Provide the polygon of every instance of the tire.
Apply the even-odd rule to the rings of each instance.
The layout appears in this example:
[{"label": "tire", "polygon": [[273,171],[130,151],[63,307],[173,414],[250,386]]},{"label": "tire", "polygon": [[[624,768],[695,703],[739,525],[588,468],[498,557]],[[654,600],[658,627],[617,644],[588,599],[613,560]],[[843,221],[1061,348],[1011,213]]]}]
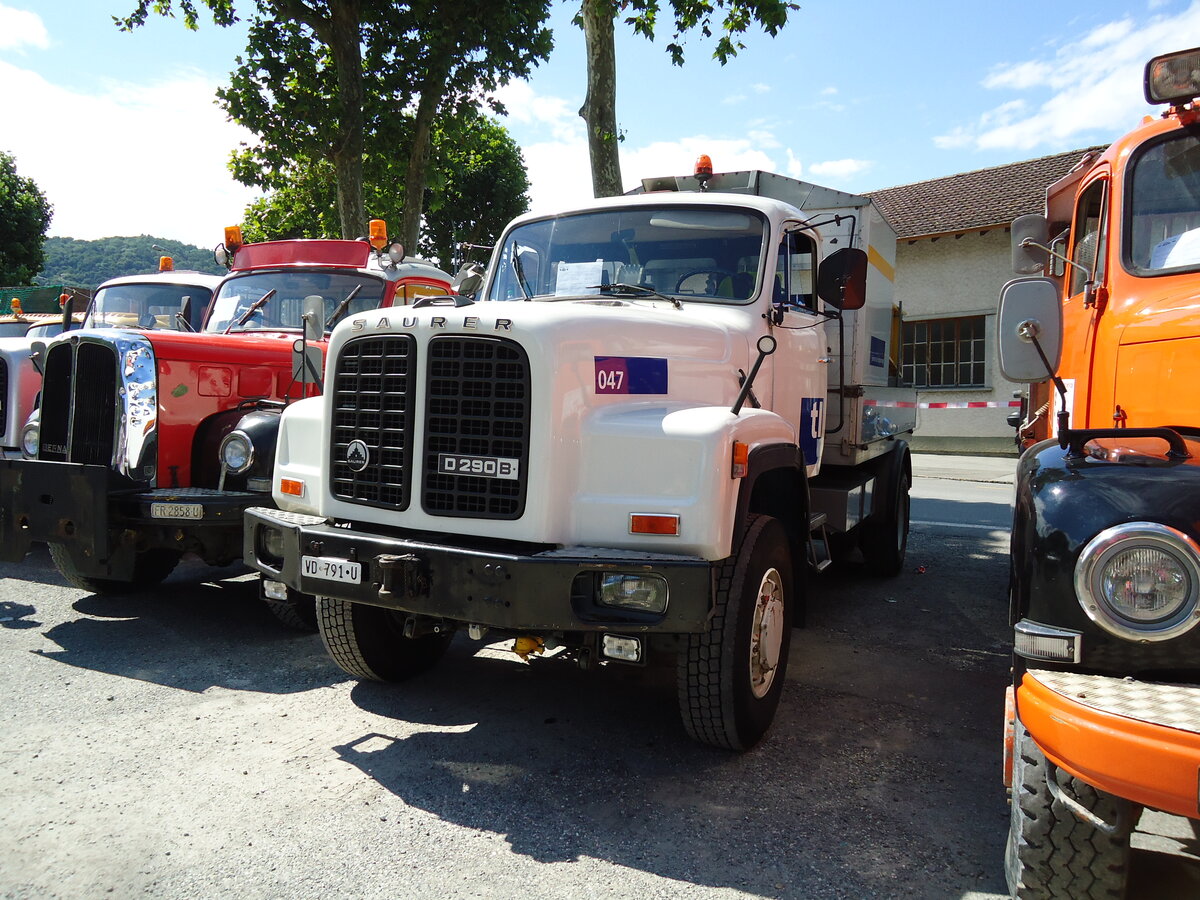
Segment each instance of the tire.
[{"label": "tire", "polygon": [[76,567],[69,552],[64,545],[51,542],[48,547],[52,560],[66,581],[73,586],[97,594],[125,593],[146,590],[159,584],[175,569],[181,556],[178,552],[162,549],[144,551],[136,555],[133,576],[130,581],[98,578],[81,574]]},{"label": "tire", "polygon": [[683,723],[688,735],[701,743],[736,751],[748,750],[762,738],[772,723],[785,680],[794,609],[799,607],[799,595],[794,592],[792,559],[787,535],[780,521],[767,516],[751,515],[734,554],[720,565],[717,575],[717,591],[709,631],[689,636],[677,659],[678,700]]},{"label": "tire", "polygon": [[869,571],[880,577],[892,577],[900,573],[903,567],[909,531],[910,505],[910,475],[902,469],[891,485],[891,494],[886,511],[879,521],[864,521],[860,541],[860,548]]},{"label": "tire", "polygon": [[331,598],[317,597],[316,604],[318,630],[331,657],[345,672],[360,679],[387,682],[401,681],[431,669],[446,651],[453,637],[453,631],[410,638],[404,636],[405,615],[388,609]]},{"label": "tire", "polygon": [[[1046,780],[1052,768],[1018,717],[1016,724],[1009,834],[1005,854],[1005,872],[1011,896],[1020,900],[1043,900],[1048,897],[1069,900],[1118,900],[1125,896],[1130,862],[1130,844],[1128,828],[1123,834],[1107,835],[1079,818],[1051,794]],[[1055,768],[1060,789],[1107,822],[1117,822],[1121,801]]]},{"label": "tire", "polygon": [[289,589],[287,600],[279,600],[263,597],[263,601],[274,617],[285,626],[294,630],[312,633],[318,630],[316,607],[316,596],[295,592]]}]

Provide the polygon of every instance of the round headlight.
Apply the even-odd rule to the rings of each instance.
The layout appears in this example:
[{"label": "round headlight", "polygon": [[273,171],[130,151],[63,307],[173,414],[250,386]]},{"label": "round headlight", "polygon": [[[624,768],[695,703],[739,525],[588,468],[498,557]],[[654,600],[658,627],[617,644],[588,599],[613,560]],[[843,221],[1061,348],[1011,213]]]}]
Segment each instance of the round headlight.
[{"label": "round headlight", "polygon": [[34,421],[26,424],[23,428],[21,434],[21,445],[23,454],[25,458],[36,458],[39,447],[39,443],[40,423]]},{"label": "round headlight", "polygon": [[248,435],[243,432],[236,430],[229,433],[222,441],[219,452],[222,465],[230,472],[234,474],[239,474],[247,470],[252,464],[254,457],[253,445]]},{"label": "round headlight", "polygon": [[1075,569],[1075,586],[1079,600],[1090,619],[1109,633],[1129,640],[1156,641],[1174,638],[1200,624],[1200,547],[1183,532],[1157,523],[1139,522],[1114,526],[1098,534],[1082,551]]}]

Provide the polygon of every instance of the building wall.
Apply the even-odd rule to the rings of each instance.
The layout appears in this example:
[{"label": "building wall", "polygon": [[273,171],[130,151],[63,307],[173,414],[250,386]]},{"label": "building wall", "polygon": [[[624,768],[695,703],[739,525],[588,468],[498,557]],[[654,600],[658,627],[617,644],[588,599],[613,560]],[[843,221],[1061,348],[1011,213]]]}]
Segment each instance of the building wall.
[{"label": "building wall", "polygon": [[[978,315],[985,315],[985,385],[982,389],[934,388],[918,390],[920,403],[983,401],[1008,403],[1022,386],[1005,380],[999,372],[996,356],[995,316],[1000,289],[1013,277],[1008,229],[996,228],[981,234],[976,230],[960,236],[898,241],[895,289],[895,300],[902,305],[904,322]],[[922,452],[1016,454],[1012,430],[1005,422],[1011,408],[995,407],[979,409],[919,409],[912,446]]]}]

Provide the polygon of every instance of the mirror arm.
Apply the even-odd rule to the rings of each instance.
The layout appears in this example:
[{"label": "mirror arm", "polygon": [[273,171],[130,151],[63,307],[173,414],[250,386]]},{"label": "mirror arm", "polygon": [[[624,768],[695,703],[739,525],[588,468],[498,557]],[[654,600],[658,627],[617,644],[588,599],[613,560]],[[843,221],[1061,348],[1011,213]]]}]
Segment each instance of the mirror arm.
[{"label": "mirror arm", "polygon": [[1051,257],[1056,259],[1078,270],[1087,277],[1088,283],[1092,283],[1091,279],[1092,273],[1085,267],[1046,245],[1038,242],[1031,238],[1026,238],[1021,241],[1020,246],[1024,248],[1030,247],[1034,247],[1045,252]]}]

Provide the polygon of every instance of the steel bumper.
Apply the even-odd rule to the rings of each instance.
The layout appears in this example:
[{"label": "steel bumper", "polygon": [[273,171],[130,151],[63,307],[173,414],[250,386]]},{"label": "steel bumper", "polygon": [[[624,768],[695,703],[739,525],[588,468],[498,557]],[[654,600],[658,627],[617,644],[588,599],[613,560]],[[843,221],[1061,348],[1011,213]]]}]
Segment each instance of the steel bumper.
[{"label": "steel bumper", "polygon": [[1017,714],[1051,762],[1095,787],[1138,804],[1181,816],[1200,817],[1200,686],[1154,683],[1120,678],[1031,669],[1024,674],[1016,690]]},{"label": "steel bumper", "polygon": [[[132,572],[133,553],[155,548],[212,552],[206,555],[237,557],[240,552],[243,514],[246,507],[262,503],[264,495],[193,488],[148,490],[102,466],[32,460],[0,460],[0,560],[19,561],[35,540],[65,545],[82,574],[100,577],[121,577],[127,565]],[[155,512],[154,504],[179,504],[199,513],[199,517],[169,518]]]},{"label": "steel bumper", "polygon": [[[335,526],[319,517],[290,513],[271,508],[250,508],[246,514],[243,560],[270,578],[304,593],[390,608],[422,616],[509,630],[695,633],[707,630],[713,590],[711,563],[700,558],[584,548],[530,552],[528,547],[512,550],[444,544]],[[592,587],[597,573],[655,574],[667,580],[669,597],[666,613],[658,614],[626,611],[598,605]],[[359,584],[306,576],[301,572],[301,556],[313,556],[358,562],[363,568]],[[278,543],[276,555],[266,551],[264,537],[269,529]]]}]

